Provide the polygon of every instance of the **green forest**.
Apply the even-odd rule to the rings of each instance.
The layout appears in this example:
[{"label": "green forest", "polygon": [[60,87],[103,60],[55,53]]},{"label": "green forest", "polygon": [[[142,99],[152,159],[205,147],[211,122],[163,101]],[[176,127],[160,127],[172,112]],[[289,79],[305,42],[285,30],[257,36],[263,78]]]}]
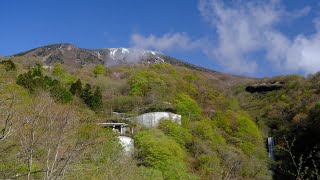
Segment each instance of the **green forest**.
[{"label": "green forest", "polygon": [[[0,63],[0,179],[151,179],[314,179],[319,179],[320,107],[320,74],[303,77],[294,75],[252,80],[252,82],[239,83],[231,87],[223,87],[199,70],[165,63],[149,64],[136,64],[107,67],[99,65],[76,68],[57,63],[49,69],[36,59],[20,57],[4,58]],[[113,112],[122,113],[129,117],[135,116],[148,112],[164,112],[162,111],[175,113],[183,116],[181,125],[164,118],[157,128],[148,128],[134,124],[136,131],[129,134],[134,141],[134,152],[129,156],[125,154],[117,138],[117,133],[108,128],[104,128],[97,123],[111,121]],[[255,81],[264,82],[283,82],[283,88],[274,91],[249,93],[244,89]],[[274,161],[268,157],[266,141],[267,137],[274,137],[276,141]]]}]

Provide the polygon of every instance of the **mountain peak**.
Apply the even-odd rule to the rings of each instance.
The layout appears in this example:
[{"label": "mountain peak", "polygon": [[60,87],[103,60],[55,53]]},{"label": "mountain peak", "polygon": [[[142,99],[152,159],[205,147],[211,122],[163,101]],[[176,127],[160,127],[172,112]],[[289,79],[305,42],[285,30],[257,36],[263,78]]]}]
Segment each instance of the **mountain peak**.
[{"label": "mountain peak", "polygon": [[156,63],[165,62],[164,58],[165,54],[155,51],[145,50],[141,49],[127,48],[110,48],[92,49],[88,49],[80,48],[74,45],[67,43],[62,43],[60,44],[53,44],[41,47],[35,48],[25,52],[14,55],[15,56],[34,56],[42,59],[46,64],[50,64],[58,62],[74,66],[82,66],[91,64],[95,64],[99,63],[107,66],[111,66],[123,64],[140,63]]},{"label": "mountain peak", "polygon": [[236,76],[223,73],[212,70],[210,70],[185,62],[156,51],[123,47],[119,48],[107,48],[91,49],[81,48],[71,44],[67,43],[62,43],[60,44],[53,44],[32,49],[31,50],[14,55],[13,56],[18,56],[33,57],[41,59],[44,63],[48,65],[53,64],[59,62],[71,67],[75,68],[89,65],[102,64],[106,66],[113,66],[127,64],[150,64],[161,63],[165,62],[173,65],[182,66],[202,73],[209,78],[228,86],[230,85],[252,80],[253,79],[241,76]]}]

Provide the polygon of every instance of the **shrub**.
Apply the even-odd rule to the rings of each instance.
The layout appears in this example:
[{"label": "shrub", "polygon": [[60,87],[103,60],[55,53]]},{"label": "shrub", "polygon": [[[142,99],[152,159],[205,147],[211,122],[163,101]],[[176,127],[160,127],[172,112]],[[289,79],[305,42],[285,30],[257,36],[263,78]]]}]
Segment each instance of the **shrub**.
[{"label": "shrub", "polygon": [[3,60],[5,61],[0,61],[0,65],[1,64],[5,66],[5,70],[8,71],[16,71],[17,68],[16,67],[15,63],[11,60]]},{"label": "shrub", "polygon": [[248,141],[254,143],[256,143],[262,140],[262,137],[258,128],[256,125],[250,118],[247,114],[242,113],[238,113],[236,116],[237,125],[235,134],[236,136],[237,137],[243,140]]},{"label": "shrub", "polygon": [[158,127],[160,129],[167,135],[173,138],[175,141],[184,146],[191,143],[192,139],[192,135],[189,133],[187,129],[180,127],[180,125],[174,122],[171,121],[173,120],[165,120],[161,121]]},{"label": "shrub", "polygon": [[129,78],[128,83],[130,85],[130,89],[129,93],[132,95],[146,96],[147,95],[151,93],[158,95],[164,94],[166,85],[165,81],[162,80],[161,76],[157,73],[153,71],[138,71]]},{"label": "shrub", "polygon": [[52,74],[55,76],[59,76],[63,74],[64,73],[64,69],[63,71],[61,63],[56,63],[55,65],[54,63],[54,68]]},{"label": "shrub", "polygon": [[104,75],[106,71],[105,67],[103,65],[99,64],[97,64],[94,68],[93,72],[95,75],[96,76],[100,75]]},{"label": "shrub", "polygon": [[165,179],[187,179],[189,175],[188,175],[184,161],[185,157],[185,153],[182,149],[179,144],[169,137],[165,136],[163,132],[157,129],[150,129],[150,130],[138,132],[134,138],[135,139],[135,143],[137,150],[137,157],[141,162],[141,164],[147,167],[152,167],[159,170],[163,173]]},{"label": "shrub", "polygon": [[70,92],[74,95],[80,96],[82,92],[82,83],[80,79],[79,79],[74,83],[72,83],[70,88]]},{"label": "shrub", "polygon": [[217,128],[213,128],[212,126],[214,125],[209,121],[211,120],[204,119],[203,120],[195,122],[192,125],[192,131],[195,135],[203,140],[207,140],[217,145],[220,144],[225,144],[226,142],[224,138],[218,133]]},{"label": "shrub", "polygon": [[67,103],[72,101],[73,97],[72,93],[69,91],[59,83],[50,88],[50,91],[51,95],[54,99],[59,101],[63,103]]},{"label": "shrub", "polygon": [[316,108],[319,109],[320,109],[320,102],[317,102],[315,105]]},{"label": "shrub", "polygon": [[182,94],[179,94],[175,101],[176,105],[175,108],[177,109],[177,113],[182,115],[183,116],[188,117],[188,119],[196,119],[200,117],[202,111],[197,102],[189,96],[185,94],[181,93]]},{"label": "shrub", "polygon": [[115,111],[122,112],[127,112],[135,109],[141,104],[142,104],[143,99],[141,97],[137,96],[119,96],[115,98],[114,98],[111,103]]}]

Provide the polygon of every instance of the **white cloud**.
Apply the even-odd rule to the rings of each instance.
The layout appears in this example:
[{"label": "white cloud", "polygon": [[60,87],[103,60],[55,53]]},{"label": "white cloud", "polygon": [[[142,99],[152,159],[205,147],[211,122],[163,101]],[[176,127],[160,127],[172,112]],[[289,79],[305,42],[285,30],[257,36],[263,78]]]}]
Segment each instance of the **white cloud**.
[{"label": "white cloud", "polygon": [[297,36],[287,52],[286,63],[286,67],[290,70],[297,71],[301,71],[305,72],[305,74],[311,73],[315,73],[319,71],[320,71],[320,32],[318,32],[315,35],[308,37],[301,35]]},{"label": "white cloud", "polygon": [[289,41],[283,34],[275,30],[274,26],[281,21],[281,17],[286,13],[280,5],[279,1],[248,1],[244,4],[243,1],[235,1],[232,5],[226,6],[223,1],[215,0],[200,0],[199,9],[201,14],[213,27],[218,37],[217,45],[213,51],[212,58],[218,59],[219,62],[232,72],[249,73],[247,74],[255,73],[258,67],[257,64],[257,60],[250,58],[251,55],[258,52],[265,51],[269,59],[279,66],[282,64],[278,59],[286,56],[282,54],[286,51]]},{"label": "white cloud", "polygon": [[[320,22],[319,18],[314,20],[315,28],[317,32],[309,37],[302,35],[298,35],[292,39],[278,30],[276,26],[280,23],[307,15],[311,9],[309,6],[291,12],[287,11],[282,5],[280,0],[246,1],[235,1],[230,5],[227,6],[224,1],[216,0],[199,0],[199,9],[201,14],[214,28],[218,37],[218,44],[214,49],[215,53],[213,57],[222,61],[224,66],[231,68],[232,72],[240,71],[241,72],[254,73],[256,69],[258,60],[250,59],[250,55],[260,52],[265,52],[266,56],[261,58],[261,60],[267,60],[269,64],[273,67],[284,72],[302,71],[306,74],[320,71],[320,45]],[[244,66],[238,66],[239,64]]]},{"label": "white cloud", "polygon": [[310,73],[315,73],[320,71],[320,17],[318,17],[313,20],[314,25],[315,33],[308,36],[301,34],[297,35],[292,42],[286,51],[285,66],[288,70],[295,71],[301,71],[305,73],[305,75],[309,74]]},{"label": "white cloud", "polygon": [[205,39],[199,39],[195,40],[190,38],[186,33],[181,33],[177,32],[179,33],[169,33],[165,34],[161,37],[158,37],[152,34],[147,37],[145,37],[140,34],[135,34],[131,35],[131,44],[132,42],[133,47],[141,49],[147,49],[149,48],[158,50],[162,51],[169,50],[184,50],[182,51],[196,49],[202,47],[205,42]]},{"label": "white cloud", "polygon": [[[144,48],[153,48],[161,51],[166,50],[191,50],[198,49],[212,59],[224,67],[226,71],[239,74],[254,74],[259,68],[259,61],[267,61],[262,64],[268,63],[271,67],[283,72],[303,72],[306,74],[320,71],[320,18],[315,19],[314,22],[316,32],[314,34],[307,36],[299,34],[295,37],[291,38],[279,30],[277,26],[283,23],[290,21],[294,22],[295,19],[306,15],[310,12],[311,7],[305,7],[293,11],[289,11],[282,5],[281,0],[259,0],[261,1],[251,0],[246,1],[240,0],[229,1],[215,0],[199,0],[199,11],[202,16],[212,27],[212,31],[216,36],[218,40],[210,42],[206,39],[192,39],[185,33],[169,33],[159,37],[152,35],[145,37],[139,34],[132,34],[131,41],[135,47]],[[257,59],[257,54],[266,56]]]}]

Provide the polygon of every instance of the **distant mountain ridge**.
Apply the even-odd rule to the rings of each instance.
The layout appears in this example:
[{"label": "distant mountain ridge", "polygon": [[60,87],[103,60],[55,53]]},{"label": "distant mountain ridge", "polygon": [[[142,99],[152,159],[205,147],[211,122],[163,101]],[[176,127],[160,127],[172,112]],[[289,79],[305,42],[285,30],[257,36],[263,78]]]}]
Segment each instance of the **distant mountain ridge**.
[{"label": "distant mountain ridge", "polygon": [[147,50],[143,50],[128,48],[110,48],[94,49],[90,49],[80,48],[71,44],[54,44],[32,49],[31,50],[14,55],[12,56],[34,56],[42,59],[46,64],[50,64],[54,63],[59,62],[66,64],[66,65],[81,66],[100,63],[109,66],[124,64],[139,63],[156,63],[165,62],[164,58],[164,54],[159,52]]},{"label": "distant mountain ridge", "polygon": [[40,47],[36,48],[20,53],[13,55],[13,57],[19,57],[23,56],[28,57],[33,57],[40,58],[44,63],[48,65],[53,64],[59,62],[69,66],[75,67],[79,67],[88,65],[103,64],[108,67],[117,65],[130,64],[161,63],[165,62],[169,63],[173,65],[181,66],[204,73],[208,78],[216,80],[222,83],[230,85],[248,81],[254,79],[249,77],[231,75],[219,72],[194,65],[166,55],[163,53],[155,51],[138,49],[130,48],[112,48],[90,49],[81,48],[67,43],[61,44],[54,44]]},{"label": "distant mountain ridge", "polygon": [[110,48],[92,49],[80,48],[71,44],[65,43],[61,44],[54,44],[40,47],[36,48],[20,53],[13,55],[14,56],[33,56],[42,59],[45,64],[51,64],[59,62],[67,65],[78,66],[83,66],[87,65],[100,63],[106,66],[111,66],[125,64],[154,63],[158,63],[165,62],[175,65],[183,66],[194,69],[203,70],[207,70],[207,69],[182,61],[164,54],[160,52],[148,50],[129,48]]}]

